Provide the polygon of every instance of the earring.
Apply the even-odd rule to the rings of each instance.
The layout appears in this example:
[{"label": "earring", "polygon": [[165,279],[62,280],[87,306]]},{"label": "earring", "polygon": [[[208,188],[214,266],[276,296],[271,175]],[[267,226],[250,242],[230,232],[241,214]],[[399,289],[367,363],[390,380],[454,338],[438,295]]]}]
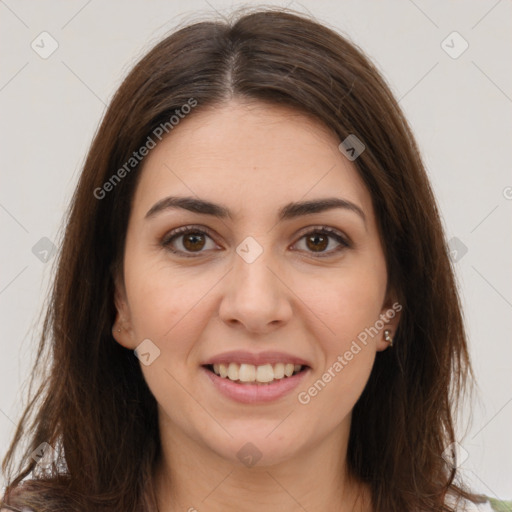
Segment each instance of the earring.
[{"label": "earring", "polygon": [[394,346],[393,345],[393,339],[391,336],[391,331],[389,330],[385,330],[384,333],[384,338],[386,342],[388,342],[390,347]]}]

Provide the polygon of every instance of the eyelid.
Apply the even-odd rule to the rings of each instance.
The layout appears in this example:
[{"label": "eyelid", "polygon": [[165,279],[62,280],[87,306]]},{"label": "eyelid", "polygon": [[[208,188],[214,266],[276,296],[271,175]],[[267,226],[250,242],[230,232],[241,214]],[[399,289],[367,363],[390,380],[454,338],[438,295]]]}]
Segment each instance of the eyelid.
[{"label": "eyelid", "polygon": [[309,226],[303,229],[298,236],[298,240],[292,245],[295,245],[308,235],[317,233],[324,234],[333,239],[339,244],[338,248],[329,251],[323,252],[306,251],[306,254],[315,258],[324,258],[331,257],[346,249],[352,248],[353,246],[352,242],[349,237],[339,230],[339,229],[323,225],[318,225],[314,226]]},{"label": "eyelid", "polygon": [[[336,249],[325,252],[306,251],[307,254],[315,258],[319,258],[332,256],[344,249],[351,248],[352,244],[351,239],[341,231],[332,227],[321,225],[314,225],[303,228],[296,236],[299,238],[293,243],[292,247],[302,240],[305,236],[317,233],[324,234],[334,239],[340,246]],[[172,252],[188,258],[193,258],[198,257],[206,251],[200,251],[196,253],[171,249],[170,242],[182,235],[197,232],[207,235],[211,240],[215,242],[215,237],[210,229],[203,225],[186,225],[174,229],[167,233],[161,238],[160,245]],[[299,252],[298,250],[292,249],[293,250]]]},{"label": "eyelid", "polygon": [[205,226],[201,225],[186,225],[174,229],[168,232],[163,236],[161,240],[161,244],[164,245],[170,242],[174,238],[180,235],[186,234],[190,232],[203,232],[213,239],[214,238],[213,233],[210,229]]},{"label": "eyelid", "polygon": [[174,229],[166,233],[160,240],[159,245],[164,247],[167,250],[179,256],[182,256],[186,258],[195,258],[200,256],[206,251],[200,251],[196,253],[173,249],[171,246],[171,241],[187,234],[196,232],[207,235],[216,245],[218,245],[215,241],[215,237],[212,232],[208,227],[201,225],[186,225]]}]

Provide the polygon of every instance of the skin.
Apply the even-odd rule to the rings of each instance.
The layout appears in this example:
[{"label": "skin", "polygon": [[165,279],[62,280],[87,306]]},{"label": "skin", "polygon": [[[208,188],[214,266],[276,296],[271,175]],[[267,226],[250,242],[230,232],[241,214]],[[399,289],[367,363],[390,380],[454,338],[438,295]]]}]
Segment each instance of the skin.
[{"label": "skin", "polygon": [[[196,112],[183,120],[145,159],[127,229],[123,275],[119,276],[116,294],[117,317],[113,333],[119,343],[133,350],[145,339],[151,339],[161,353],[149,366],[141,365],[146,380],[158,403],[163,458],[155,473],[160,511],[275,511],[332,510],[370,510],[368,488],[347,475],[345,463],[352,410],[369,377],[377,352],[389,348],[381,330],[306,406],[298,402],[298,392],[307,390],[350,346],[360,332],[374,324],[393,305],[394,297],[388,293],[386,265],[370,196],[354,166],[338,149],[339,139],[319,122],[288,108],[232,100],[221,107]],[[221,395],[206,377],[200,365],[208,358],[229,350],[283,351],[310,361],[311,369],[299,388],[276,401],[264,404],[241,404]],[[221,219],[180,209],[168,209],[146,218],[154,204],[168,196],[197,196],[230,208],[233,218]],[[338,208],[278,222],[277,211],[287,203],[335,196],[353,202],[364,212],[365,220],[351,210]],[[176,227],[199,224],[212,234],[185,246],[186,236],[175,238],[171,246],[193,256],[188,257],[173,253],[160,242]],[[304,235],[323,226],[334,228],[351,242],[347,248],[331,237],[312,245]],[[264,251],[253,263],[247,263],[235,250],[247,236],[253,237]],[[247,468],[236,454],[249,441],[262,456],[256,465]],[[399,313],[383,327],[396,332]]]}]

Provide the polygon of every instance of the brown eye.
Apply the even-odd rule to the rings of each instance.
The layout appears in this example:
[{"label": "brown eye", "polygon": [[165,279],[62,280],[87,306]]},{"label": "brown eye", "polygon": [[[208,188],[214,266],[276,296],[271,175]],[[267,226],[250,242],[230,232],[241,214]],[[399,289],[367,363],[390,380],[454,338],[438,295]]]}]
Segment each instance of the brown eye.
[{"label": "brown eye", "polygon": [[172,252],[187,257],[199,256],[208,249],[213,249],[218,248],[210,235],[203,230],[189,226],[184,226],[186,227],[179,228],[167,234],[161,241],[161,245]]},{"label": "brown eye", "polygon": [[[302,236],[298,243],[304,241],[305,248],[301,247],[300,249],[308,253],[313,254],[318,257],[325,257],[334,255],[344,249],[351,247],[351,245],[345,237],[338,231],[328,227],[322,227],[311,231]],[[333,243],[335,247],[330,247]]]},{"label": "brown eye", "polygon": [[[172,231],[165,236],[160,243],[163,247],[176,254],[186,257],[191,257],[198,256],[210,249],[220,249],[213,240],[212,236],[208,234],[205,230],[196,228],[193,226],[186,226]],[[352,247],[350,243],[339,231],[327,227],[323,227],[312,230],[301,237],[298,243],[305,242],[305,247],[299,249],[317,257],[324,257],[331,256],[346,248]],[[330,246],[334,243],[334,247]]]},{"label": "brown eye", "polygon": [[204,247],[205,243],[205,237],[200,233],[193,232],[182,236],[183,236],[183,245],[187,251],[200,251]]},{"label": "brown eye", "polygon": [[309,249],[320,252],[324,251],[327,247],[329,243],[329,237],[325,235],[321,234],[314,234],[312,235],[308,235],[306,239],[306,243]]}]

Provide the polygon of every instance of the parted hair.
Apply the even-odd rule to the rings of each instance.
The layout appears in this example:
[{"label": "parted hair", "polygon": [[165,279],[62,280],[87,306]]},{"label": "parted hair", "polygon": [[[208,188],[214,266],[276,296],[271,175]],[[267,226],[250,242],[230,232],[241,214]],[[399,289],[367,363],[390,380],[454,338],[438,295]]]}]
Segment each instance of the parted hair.
[{"label": "parted hair", "polygon": [[[455,420],[460,401],[470,389],[473,377],[457,289],[438,209],[416,142],[395,97],[373,63],[348,38],[310,16],[280,8],[237,10],[228,19],[199,21],[178,28],[158,43],[134,66],[115,93],[91,144],[67,215],[54,278],[32,376],[31,393],[2,465],[7,484],[3,502],[15,508],[28,507],[37,512],[90,511],[156,512],[153,472],[161,454],[155,399],[147,386],[136,356],[113,339],[112,328],[115,319],[114,280],[121,267],[129,213],[141,166],[136,165],[99,198],[98,192],[147,140],[148,136],[192,98],[197,103],[188,115],[193,116],[205,108],[220,108],[233,98],[290,107],[317,119],[336,134],[340,142],[354,134],[366,147],[353,163],[371,196],[387,264],[388,280],[403,308],[393,348],[378,353],[368,382],[353,411],[347,458],[349,473],[370,486],[373,509],[386,512],[452,511],[445,501],[447,492],[478,501],[465,487],[445,450],[455,439]],[[58,455],[54,463],[43,469],[30,454],[43,443],[48,443]]]}]

